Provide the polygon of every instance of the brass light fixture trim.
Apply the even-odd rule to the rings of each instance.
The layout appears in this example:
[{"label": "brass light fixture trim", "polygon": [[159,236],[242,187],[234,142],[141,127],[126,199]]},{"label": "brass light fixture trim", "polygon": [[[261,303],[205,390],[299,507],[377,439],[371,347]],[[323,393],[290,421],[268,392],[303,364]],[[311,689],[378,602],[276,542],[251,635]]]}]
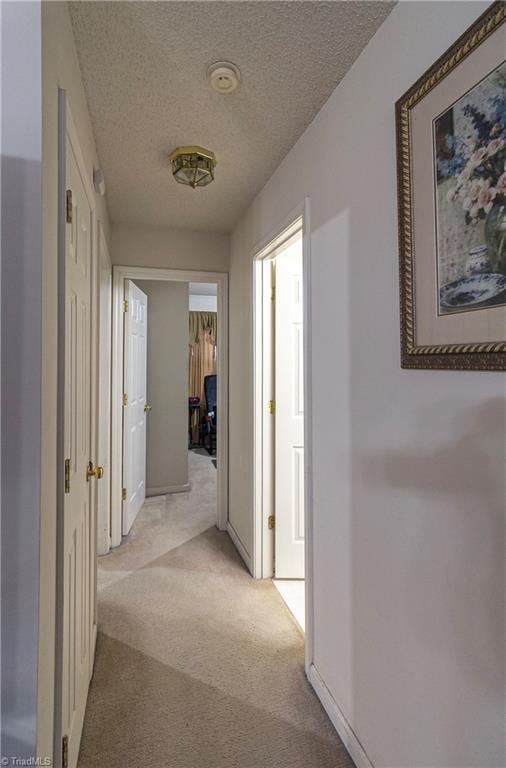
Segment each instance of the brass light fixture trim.
[{"label": "brass light fixture trim", "polygon": [[211,151],[199,146],[191,145],[176,148],[169,156],[172,168],[172,174],[177,182],[194,188],[206,186],[214,180],[214,171],[216,164],[216,159],[215,154]]}]

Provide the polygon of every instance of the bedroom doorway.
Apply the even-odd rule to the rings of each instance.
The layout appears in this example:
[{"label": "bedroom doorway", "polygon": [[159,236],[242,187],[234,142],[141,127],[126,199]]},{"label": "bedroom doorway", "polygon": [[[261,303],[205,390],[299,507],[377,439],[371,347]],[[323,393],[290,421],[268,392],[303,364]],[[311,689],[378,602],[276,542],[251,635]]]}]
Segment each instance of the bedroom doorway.
[{"label": "bedroom doorway", "polygon": [[[111,547],[117,547],[132,528],[141,510],[148,504],[156,514],[155,506],[162,499],[182,499],[184,494],[201,493],[203,507],[206,487],[212,496],[213,522],[221,531],[226,529],[228,515],[227,369],[228,325],[227,318],[228,292],[227,275],[219,273],[199,273],[149,268],[113,267],[112,425],[111,468]],[[212,310],[197,309],[205,304]],[[175,436],[168,446],[168,436]]]}]

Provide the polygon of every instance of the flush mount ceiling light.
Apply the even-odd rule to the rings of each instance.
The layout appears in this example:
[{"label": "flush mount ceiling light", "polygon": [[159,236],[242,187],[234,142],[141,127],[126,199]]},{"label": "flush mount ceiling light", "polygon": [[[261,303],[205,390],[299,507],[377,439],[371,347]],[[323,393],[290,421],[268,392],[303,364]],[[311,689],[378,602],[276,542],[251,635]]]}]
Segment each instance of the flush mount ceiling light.
[{"label": "flush mount ceiling light", "polygon": [[214,180],[214,169],[216,165],[216,159],[213,152],[198,146],[185,146],[176,148],[169,156],[172,166],[172,172],[175,179],[178,183],[189,186],[193,188],[206,186]]},{"label": "flush mount ceiling light", "polygon": [[223,61],[216,62],[209,67],[207,74],[209,85],[217,92],[221,94],[228,94],[233,92],[239,84],[240,80],[240,71],[237,66],[230,62]]}]

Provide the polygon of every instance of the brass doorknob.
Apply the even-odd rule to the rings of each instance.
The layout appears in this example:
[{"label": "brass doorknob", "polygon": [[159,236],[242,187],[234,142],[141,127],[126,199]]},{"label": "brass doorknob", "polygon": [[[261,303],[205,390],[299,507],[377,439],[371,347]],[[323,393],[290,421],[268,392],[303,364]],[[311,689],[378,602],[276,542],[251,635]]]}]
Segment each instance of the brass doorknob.
[{"label": "brass doorknob", "polygon": [[104,473],[102,466],[93,467],[93,463],[90,461],[88,465],[87,472],[87,479],[88,481],[93,477],[97,479],[102,479]]},{"label": "brass doorknob", "polygon": [[152,406],[148,404],[145,404],[144,407],[144,412],[146,413],[151,412],[152,408]]}]

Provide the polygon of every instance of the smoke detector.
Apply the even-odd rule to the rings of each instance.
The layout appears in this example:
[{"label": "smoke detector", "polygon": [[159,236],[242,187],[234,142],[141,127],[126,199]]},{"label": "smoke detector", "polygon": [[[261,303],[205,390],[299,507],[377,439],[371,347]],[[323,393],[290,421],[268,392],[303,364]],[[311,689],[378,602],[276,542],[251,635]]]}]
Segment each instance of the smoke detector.
[{"label": "smoke detector", "polygon": [[213,64],[209,67],[207,74],[208,82],[212,89],[221,94],[228,94],[233,92],[239,84],[240,80],[240,71],[237,66],[230,62],[221,61]]}]

